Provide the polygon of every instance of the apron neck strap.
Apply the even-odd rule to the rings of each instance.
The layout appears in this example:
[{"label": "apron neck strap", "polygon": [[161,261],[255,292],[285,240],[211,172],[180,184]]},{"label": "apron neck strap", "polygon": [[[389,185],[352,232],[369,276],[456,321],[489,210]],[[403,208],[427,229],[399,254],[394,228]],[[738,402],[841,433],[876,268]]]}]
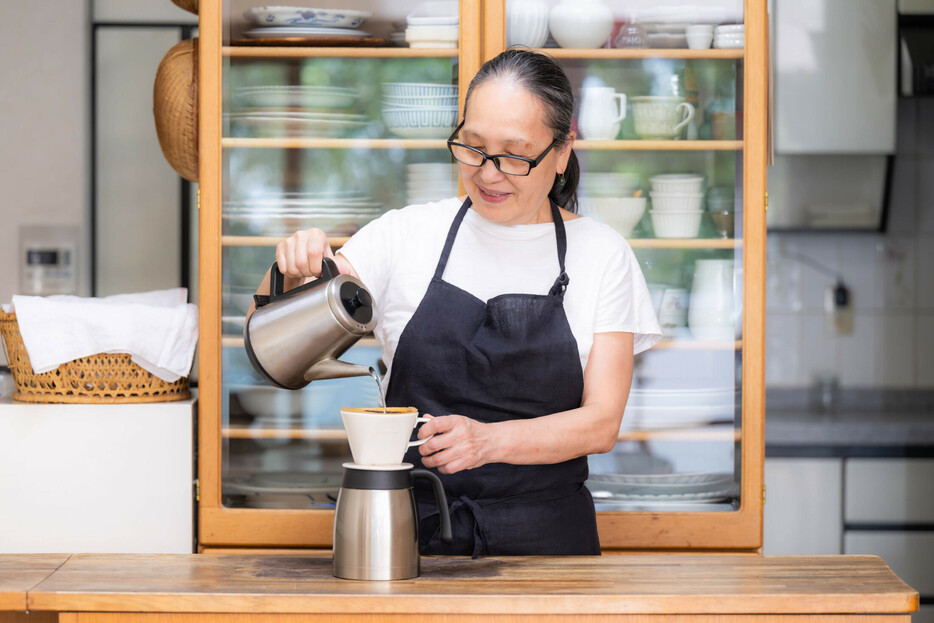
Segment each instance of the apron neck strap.
[{"label": "apron neck strap", "polygon": [[[569,278],[565,270],[565,259],[567,247],[567,241],[564,223],[558,205],[549,199],[555,230],[557,246],[557,251],[560,273],[552,287],[549,293],[562,297],[569,282]],[[459,228],[468,210],[472,204],[472,200],[468,196],[457,213],[450,227],[441,256],[435,270],[434,279],[441,279],[443,274]]]}]

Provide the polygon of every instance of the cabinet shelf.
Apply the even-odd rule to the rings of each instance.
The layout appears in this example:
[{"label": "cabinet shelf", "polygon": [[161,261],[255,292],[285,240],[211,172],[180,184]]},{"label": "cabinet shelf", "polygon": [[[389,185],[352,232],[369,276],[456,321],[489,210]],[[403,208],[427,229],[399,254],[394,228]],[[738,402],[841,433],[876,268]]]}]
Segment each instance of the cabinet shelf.
[{"label": "cabinet shelf", "polygon": [[[222,147],[226,149],[240,148],[306,149],[447,149],[446,139],[404,139],[392,138],[384,139],[362,138],[307,138],[303,137],[257,138],[228,137],[221,140]],[[743,151],[743,140],[577,140],[573,147],[580,150],[653,151]]]},{"label": "cabinet shelf", "polygon": [[354,47],[302,47],[294,46],[290,47],[238,46],[223,46],[222,51],[222,56],[232,58],[285,58],[332,57],[387,58],[458,58],[458,49],[421,49],[386,47],[372,47],[368,48]]},{"label": "cabinet shelf", "polygon": [[680,49],[645,48],[631,48],[609,49],[605,48],[589,49],[542,48],[535,51],[560,59],[586,59],[590,60],[599,59],[641,59],[658,58],[681,59],[741,59],[745,56],[744,49],[708,49],[704,50]]},{"label": "cabinet shelf", "polygon": [[[685,249],[731,249],[742,246],[742,239],[724,239],[720,238],[698,239],[641,239],[636,238],[627,240],[632,248]],[[245,246],[264,246],[273,247],[286,238],[274,236],[244,236],[222,235],[221,240],[222,246],[230,247]],[[331,246],[336,249],[344,245],[350,237],[328,237]]]},{"label": "cabinet shelf", "polygon": [[[619,432],[618,441],[731,441],[739,439],[741,432],[731,427],[716,426],[707,428],[703,427],[659,429],[649,430],[628,430]],[[329,441],[343,441],[348,438],[344,429],[269,428],[237,426],[222,428],[222,437],[230,439],[283,439]]]},{"label": "cabinet shelf", "polygon": [[221,146],[226,149],[235,148],[311,149],[447,149],[446,139],[382,139],[360,138],[304,138],[300,137],[286,138],[239,138],[230,137],[221,139]]},{"label": "cabinet shelf", "polygon": [[[742,350],[742,340],[733,341],[729,340],[716,341],[707,340],[663,340],[654,345],[653,350]],[[241,335],[224,335],[221,339],[221,346],[227,348],[243,348],[245,343]],[[360,346],[372,347],[379,346],[379,342],[375,337],[369,336],[360,339],[356,344]]]}]

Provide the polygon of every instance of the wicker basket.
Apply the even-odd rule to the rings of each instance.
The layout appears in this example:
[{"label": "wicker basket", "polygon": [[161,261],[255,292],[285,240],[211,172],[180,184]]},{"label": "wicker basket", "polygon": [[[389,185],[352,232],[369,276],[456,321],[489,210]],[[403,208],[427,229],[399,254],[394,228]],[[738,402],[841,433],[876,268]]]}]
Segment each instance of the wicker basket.
[{"label": "wicker basket", "polygon": [[199,4],[199,0],[171,0],[174,4],[185,10],[198,15]]},{"label": "wicker basket", "polygon": [[40,374],[34,372],[20,334],[15,314],[0,311],[0,332],[6,345],[6,352],[17,390],[13,397],[13,401],[33,403],[89,403],[100,404],[123,403],[164,402],[188,399],[190,394],[187,376],[172,383],[163,381],[132,362],[130,354],[99,354],[81,358],[62,364],[55,370]]},{"label": "wicker basket", "polygon": [[157,70],[153,93],[153,111],[157,135],[164,157],[178,174],[192,182],[198,181],[198,39],[180,41],[166,53]]}]

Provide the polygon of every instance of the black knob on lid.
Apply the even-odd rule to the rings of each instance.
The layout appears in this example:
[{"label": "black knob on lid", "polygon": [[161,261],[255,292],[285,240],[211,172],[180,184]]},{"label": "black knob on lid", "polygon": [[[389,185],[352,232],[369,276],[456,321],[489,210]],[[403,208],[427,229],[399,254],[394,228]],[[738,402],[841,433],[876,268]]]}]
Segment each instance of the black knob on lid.
[{"label": "black knob on lid", "polygon": [[349,282],[342,284],[340,292],[341,301],[350,316],[356,321],[362,324],[369,323],[373,316],[372,303],[372,298],[367,290]]}]

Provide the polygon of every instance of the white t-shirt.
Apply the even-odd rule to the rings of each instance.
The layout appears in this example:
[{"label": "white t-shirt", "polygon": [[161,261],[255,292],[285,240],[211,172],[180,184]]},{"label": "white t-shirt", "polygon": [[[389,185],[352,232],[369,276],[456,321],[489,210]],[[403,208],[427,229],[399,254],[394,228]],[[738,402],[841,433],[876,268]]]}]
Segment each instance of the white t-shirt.
[{"label": "white t-shirt", "polygon": [[[382,345],[382,358],[391,371],[392,359],[402,333],[426,293],[441,254],[449,228],[462,202],[456,198],[389,211],[357,232],[340,250],[374,298],[377,321],[374,333]],[[661,339],[661,332],[642,272],[628,243],[617,231],[586,216],[564,222],[567,235],[566,270],[570,280],[564,298],[565,312],[578,346],[582,366],[585,370],[595,332],[633,332],[635,354],[648,349]],[[470,208],[460,226],[442,279],[484,301],[505,293],[547,294],[560,273],[554,223],[505,226],[488,221]]]}]

